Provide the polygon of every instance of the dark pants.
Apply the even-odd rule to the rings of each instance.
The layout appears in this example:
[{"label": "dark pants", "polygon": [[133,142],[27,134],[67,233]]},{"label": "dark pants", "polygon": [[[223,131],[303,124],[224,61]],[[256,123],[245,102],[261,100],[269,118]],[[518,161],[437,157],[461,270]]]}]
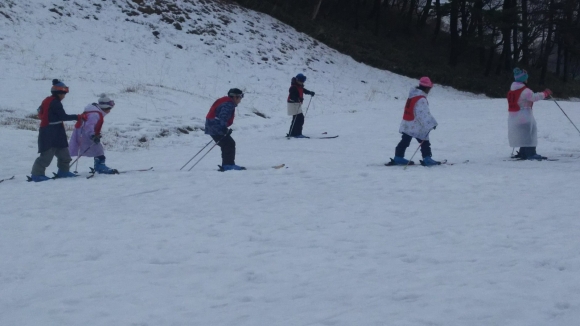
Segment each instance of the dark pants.
[{"label": "dark pants", "polygon": [[516,156],[516,157],[525,159],[526,158],[537,154],[536,151],[536,147],[520,147],[520,149]]},{"label": "dark pants", "polygon": [[293,115],[293,117],[289,133],[289,136],[297,136],[302,135],[302,131],[304,122],[304,117],[303,113],[299,113],[301,114]]},{"label": "dark pants", "polygon": [[222,165],[235,165],[236,143],[230,135],[226,136],[216,135],[210,135],[221,149],[222,155]]},{"label": "dark pants", "polygon": [[[402,133],[402,138],[396,148],[395,155],[396,156],[400,157],[404,157],[405,156],[405,152],[407,148],[410,145],[412,138],[411,136],[404,133]],[[432,154],[430,146],[430,142],[427,140],[423,140],[416,138],[416,139],[420,144],[421,142],[421,150],[422,156],[423,158],[432,156]]]}]

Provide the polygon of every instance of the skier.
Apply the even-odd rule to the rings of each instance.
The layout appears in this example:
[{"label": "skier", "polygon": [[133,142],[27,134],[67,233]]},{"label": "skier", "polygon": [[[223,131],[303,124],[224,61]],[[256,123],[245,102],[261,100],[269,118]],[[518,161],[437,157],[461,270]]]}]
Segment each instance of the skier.
[{"label": "skier", "polygon": [[437,122],[430,112],[429,108],[429,104],[426,97],[432,88],[433,84],[429,77],[422,77],[419,81],[419,86],[415,87],[410,90],[409,97],[406,103],[402,122],[401,122],[399,131],[402,135],[402,139],[397,146],[395,152],[395,156],[388,165],[410,165],[415,163],[404,158],[406,149],[410,145],[412,138],[416,138],[420,144],[423,161],[423,165],[429,166],[441,164],[441,163],[432,159],[432,154],[430,146],[429,137],[429,132],[437,127]]},{"label": "skier", "polygon": [[105,116],[110,113],[116,103],[105,94],[101,94],[97,102],[87,105],[84,110],[81,121],[78,121],[71,137],[69,150],[70,156],[79,156],[94,157],[94,168],[97,173],[112,174],[118,173],[117,169],[112,169],[105,165],[106,158],[104,154],[104,148],[100,141],[102,136],[101,131]]},{"label": "skier", "polygon": [[205,133],[211,136],[218,146],[220,146],[222,154],[222,164],[219,171],[238,170],[244,170],[247,168],[235,165],[236,144],[233,138],[231,137],[232,129],[228,129],[233,123],[235,115],[235,108],[241,101],[244,96],[243,92],[237,88],[233,88],[228,91],[228,95],[216,100],[211,107],[206,117],[205,129]]},{"label": "skier", "polygon": [[69,171],[69,164],[72,160],[68,150],[68,144],[67,137],[63,121],[77,121],[81,119],[81,115],[67,115],[63,108],[62,101],[70,90],[65,84],[57,79],[53,79],[51,90],[52,95],[44,99],[37,111],[40,119],[40,124],[38,140],[38,152],[40,155],[34,162],[31,173],[31,181],[38,182],[51,179],[45,175],[45,170],[51,163],[54,156],[57,156],[57,161],[58,171],[56,177],[60,178],[77,176]]},{"label": "skier", "polygon": [[304,115],[302,112],[303,94],[314,96],[315,92],[308,90],[304,88],[304,83],[306,80],[306,76],[300,73],[295,77],[293,77],[291,81],[291,85],[289,89],[289,95],[287,99],[287,109],[288,115],[293,116],[289,132],[287,137],[302,138],[310,138],[302,135],[302,130],[304,122]]},{"label": "skier", "polygon": [[536,153],[537,139],[537,125],[532,110],[533,103],[551,96],[552,91],[546,88],[543,92],[535,93],[527,87],[528,74],[526,70],[516,68],[513,70],[514,80],[507,95],[508,105],[508,136],[510,147],[521,147],[515,157],[524,160],[541,160],[546,158]]}]

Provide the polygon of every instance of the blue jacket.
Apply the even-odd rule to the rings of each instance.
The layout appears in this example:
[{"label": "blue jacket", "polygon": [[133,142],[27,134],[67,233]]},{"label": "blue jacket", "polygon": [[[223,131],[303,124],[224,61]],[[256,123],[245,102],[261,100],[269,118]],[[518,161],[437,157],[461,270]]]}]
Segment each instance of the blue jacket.
[{"label": "blue jacket", "polygon": [[[46,126],[41,126],[39,129],[38,144],[38,152],[41,153],[51,148],[68,148],[68,141],[63,121],[75,121],[78,119],[78,115],[67,115],[60,100],[56,95],[45,99],[48,110],[46,120]],[[51,103],[48,103],[49,99]]]},{"label": "blue jacket", "polygon": [[228,129],[232,124],[234,119],[235,113],[235,109],[237,105],[232,99],[226,96],[216,100],[210,109],[206,117],[205,130],[205,134],[218,136],[227,134]]}]

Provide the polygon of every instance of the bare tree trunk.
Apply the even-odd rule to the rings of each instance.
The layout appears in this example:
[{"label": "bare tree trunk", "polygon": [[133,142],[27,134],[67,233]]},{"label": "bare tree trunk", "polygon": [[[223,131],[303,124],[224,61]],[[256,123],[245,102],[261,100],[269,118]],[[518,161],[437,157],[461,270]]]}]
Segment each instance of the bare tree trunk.
[{"label": "bare tree trunk", "polygon": [[562,81],[564,82],[568,82],[568,73],[569,56],[569,52],[566,48],[564,51],[564,57],[563,70],[563,74]]},{"label": "bare tree trunk", "polygon": [[484,65],[485,59],[484,33],[483,24],[483,0],[476,0],[474,6],[474,16],[473,18],[475,22],[476,26],[478,43],[479,55],[479,61],[482,66]]},{"label": "bare tree trunk", "polygon": [[529,56],[530,52],[529,47],[530,43],[529,38],[528,12],[528,0],[521,0],[522,12],[522,29],[521,27],[522,35],[522,42],[521,46],[522,56],[520,62],[526,67],[529,63]]},{"label": "bare tree trunk", "polygon": [[427,0],[422,12],[422,13],[418,21],[417,26],[420,28],[424,27],[426,24],[427,19],[432,6],[432,0]]},{"label": "bare tree trunk", "polygon": [[550,0],[550,3],[548,13],[548,32],[545,43],[545,47],[544,56],[542,60],[542,64],[540,77],[539,84],[541,85],[545,85],[548,63],[550,55],[552,51],[553,44],[552,39],[554,23],[554,0]]},{"label": "bare tree trunk", "polygon": [[557,41],[558,40],[557,44],[556,59],[557,57],[556,64],[556,70],[555,72],[556,76],[560,76],[560,72],[562,55],[562,51],[564,47],[563,44],[562,40],[561,35],[560,36],[556,36]]},{"label": "bare tree trunk", "polygon": [[467,0],[461,0],[460,4],[461,22],[461,46],[460,50],[461,50],[466,46],[467,38],[468,32],[467,34],[468,26],[466,3]]},{"label": "bare tree trunk", "polygon": [[513,9],[512,4],[516,1],[508,0],[504,0],[503,10],[502,29],[503,47],[501,56],[503,60],[503,70],[510,71],[512,67],[511,54],[511,27],[513,23]]},{"label": "bare tree trunk", "polygon": [[410,0],[410,4],[407,19],[407,27],[410,28],[412,24],[412,22],[414,11],[416,6],[417,0]]},{"label": "bare tree trunk", "polygon": [[519,61],[519,56],[521,49],[522,48],[518,48],[518,30],[517,23],[513,26],[512,33],[513,51],[513,55],[512,62],[517,65]]},{"label": "bare tree trunk", "polygon": [[318,14],[321,4],[323,0],[318,0],[318,2],[316,6],[315,7],[314,12],[313,10],[312,20],[315,20]]},{"label": "bare tree trunk", "polygon": [[440,0],[435,0],[436,20],[436,24],[434,30],[433,38],[432,41],[435,42],[435,40],[436,40],[441,28],[441,19],[442,21],[441,9]]},{"label": "bare tree trunk", "polygon": [[458,62],[459,52],[459,36],[458,32],[459,0],[450,0],[451,5],[450,9],[450,50],[449,65],[456,66]]},{"label": "bare tree trunk", "polygon": [[375,0],[374,10],[376,10],[375,15],[375,29],[374,34],[377,36],[379,36],[380,31],[381,15],[381,0]]}]

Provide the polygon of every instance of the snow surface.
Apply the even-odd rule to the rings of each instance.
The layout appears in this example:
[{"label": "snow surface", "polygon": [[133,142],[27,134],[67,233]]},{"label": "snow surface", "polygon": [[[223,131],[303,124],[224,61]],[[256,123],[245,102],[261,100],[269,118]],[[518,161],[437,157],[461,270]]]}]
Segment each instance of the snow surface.
[{"label": "snow surface", "polygon": [[[213,4],[190,4],[192,22],[217,29],[218,34],[186,34],[161,21],[157,15],[130,17],[139,23],[126,22],[122,2],[85,1],[83,6],[69,1],[33,0],[0,2],[0,58],[3,72],[0,76],[0,178],[17,176],[0,184],[0,326],[96,325],[502,325],[579,325],[580,316],[580,207],[577,181],[580,176],[580,136],[553,101],[541,101],[534,106],[539,128],[539,153],[560,160],[553,162],[511,162],[507,138],[507,100],[491,99],[436,85],[429,96],[430,107],[440,126],[430,135],[435,159],[448,159],[454,166],[400,168],[384,166],[399,140],[398,128],[408,90],[418,81],[362,65],[267,16],[232,6],[224,8]],[[63,103],[68,114],[78,113],[104,91],[118,103],[104,123],[104,139],[108,165],[119,170],[154,167],[154,171],[87,178],[91,159],[81,158],[77,169],[83,177],[39,183],[25,182],[35,159],[38,121],[28,118],[49,93],[51,78],[62,78],[72,90]],[[244,88],[246,95],[237,111],[233,136],[237,143],[237,163],[249,168],[244,172],[215,173],[221,157],[216,148],[190,172],[179,169],[211,139],[200,130],[210,104],[233,87]],[[306,115],[305,135],[340,134],[336,139],[287,140],[284,136],[290,124],[285,105],[290,78],[301,71],[308,76],[306,87],[316,92]],[[574,123],[580,123],[578,102],[558,101]],[[227,27],[218,18],[222,10],[229,10]],[[62,16],[48,10],[65,4]],[[414,141],[406,153],[409,159],[417,147]],[[186,135],[176,129],[188,127],[195,130]],[[276,170],[269,167],[283,163],[288,167]],[[54,161],[46,173],[57,171]],[[158,40],[151,31],[161,31]]]}]

